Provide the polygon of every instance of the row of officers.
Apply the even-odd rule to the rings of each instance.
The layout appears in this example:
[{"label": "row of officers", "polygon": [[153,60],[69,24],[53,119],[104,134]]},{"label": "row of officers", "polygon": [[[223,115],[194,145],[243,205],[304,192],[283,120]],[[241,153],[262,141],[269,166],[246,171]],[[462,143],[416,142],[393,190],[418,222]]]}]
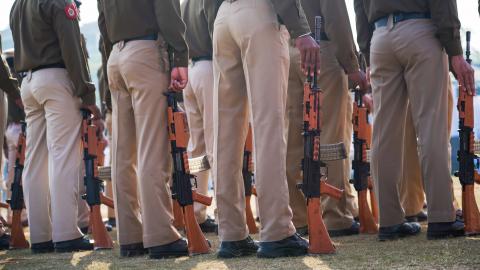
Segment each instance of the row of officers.
[{"label": "row of officers", "polygon": [[[260,257],[281,257],[307,254],[308,242],[299,235],[308,233],[305,198],[295,185],[301,180],[300,163],[303,154],[302,117],[303,85],[307,72],[319,72],[319,85],[323,92],[321,144],[338,143],[351,144],[352,132],[349,81],[363,89],[372,88],[374,118],[371,166],[379,207],[380,241],[419,234],[421,227],[416,221],[425,219],[424,202],[428,205],[428,236],[443,237],[463,235],[463,223],[458,220],[450,173],[449,136],[453,103],[449,66],[456,76],[462,91],[474,92],[474,71],[463,57],[456,0],[355,0],[357,40],[368,67],[366,75],[360,68],[345,2],[339,0],[185,0],[180,7],[179,0],[98,0],[99,18],[105,69],[103,76],[108,83],[106,114],[111,121],[111,162],[116,221],[120,255],[126,257],[147,254],[152,258],[188,255],[187,244],[172,223],[172,202],[168,184],[172,171],[168,140],[166,91],[182,91],[191,134],[189,151],[192,157],[207,155],[212,169],[197,175],[198,192],[207,193],[209,175],[213,179],[216,203],[215,213],[220,241],[218,257],[227,258],[256,254]],[[27,150],[23,184],[33,253],[93,249],[78,227],[81,214],[82,158],[80,134],[81,117],[79,108],[89,108],[100,126],[101,113],[95,104],[95,91],[86,61],[86,49],[81,40],[78,4],[71,0],[16,0],[11,11],[10,24],[14,39],[16,71],[25,73],[19,92],[9,85],[10,81],[4,70],[0,87],[25,110],[27,126]],[[331,236],[359,234],[358,210],[350,183],[350,160],[328,162],[328,183],[346,191],[341,201],[323,197],[323,218]],[[255,175],[258,203],[257,211],[261,224],[259,242],[252,240],[247,229],[244,210],[245,200],[242,175],[242,156],[249,123],[253,126]],[[207,216],[205,207],[196,205],[196,218],[206,231],[217,225]],[[323,16],[323,24],[320,45],[311,37],[315,16]]]}]

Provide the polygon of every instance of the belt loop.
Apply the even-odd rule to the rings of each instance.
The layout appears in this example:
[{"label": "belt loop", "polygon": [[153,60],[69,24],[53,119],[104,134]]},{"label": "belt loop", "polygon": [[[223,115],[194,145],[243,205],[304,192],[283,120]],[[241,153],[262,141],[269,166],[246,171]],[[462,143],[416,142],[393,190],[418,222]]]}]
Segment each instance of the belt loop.
[{"label": "belt loop", "polygon": [[32,78],[32,73],[33,73],[30,69],[27,73],[26,78],[28,82],[30,82]]},{"label": "belt loop", "polygon": [[125,41],[121,40],[123,41],[119,41],[117,44],[117,46],[120,52],[125,46]]},{"label": "belt loop", "polygon": [[387,24],[387,26],[386,26],[388,30],[389,31],[393,30],[394,26],[395,28],[395,21],[394,23],[395,18],[394,20],[395,16],[392,14],[391,13],[388,17]]}]

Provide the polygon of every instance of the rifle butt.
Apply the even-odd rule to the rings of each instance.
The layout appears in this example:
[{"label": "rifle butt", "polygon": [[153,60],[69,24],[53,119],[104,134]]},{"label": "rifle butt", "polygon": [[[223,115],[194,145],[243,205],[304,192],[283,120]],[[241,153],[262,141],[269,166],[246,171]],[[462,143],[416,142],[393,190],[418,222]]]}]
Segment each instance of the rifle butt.
[{"label": "rifle butt", "polygon": [[332,242],[330,238],[327,230],[322,218],[322,210],[320,200],[320,198],[309,198],[308,201],[307,211],[308,215],[309,241],[309,247],[308,252],[311,254],[332,254],[336,252],[336,249]]},{"label": "rifle butt", "polygon": [[480,213],[475,199],[474,188],[474,184],[464,185],[462,189],[462,206],[463,214],[465,225],[465,234],[469,236],[472,235],[476,235],[480,234]]},{"label": "rifle butt", "polygon": [[478,184],[480,184],[480,174],[476,172],[474,174],[474,181]]},{"label": "rifle butt", "polygon": [[343,195],[343,190],[341,190],[329,184],[328,184],[324,181],[320,181],[320,191],[322,195],[327,195],[335,199],[340,200]]},{"label": "rifle butt", "polygon": [[194,213],[193,205],[188,205],[183,207],[184,214],[185,220],[185,229],[188,241],[188,247],[190,255],[206,254],[210,252],[210,246],[207,240],[203,234],[197,221],[196,220]]},{"label": "rifle butt", "polygon": [[100,205],[92,205],[90,211],[90,222],[92,234],[94,242],[94,250],[103,249],[113,249],[113,242],[111,238],[106,229],[101,216],[100,209]]},{"label": "rifle butt", "polygon": [[252,195],[258,196],[257,193],[256,187],[252,185]]},{"label": "rifle butt", "polygon": [[178,230],[184,230],[185,228],[184,215],[181,207],[178,202],[179,201],[173,200],[173,214],[174,218],[173,223],[174,227]]},{"label": "rifle butt", "polygon": [[29,243],[26,239],[23,228],[21,217],[22,210],[15,210],[14,209],[12,218],[11,231],[10,248],[15,249],[26,249],[30,247]]},{"label": "rifle butt", "polygon": [[358,191],[358,199],[359,213],[360,229],[360,233],[369,234],[374,234],[378,233],[378,227],[374,217],[371,211],[370,212],[370,207],[367,200],[367,194],[368,190],[366,189],[364,190]]},{"label": "rifle butt", "polygon": [[114,209],[114,203],[112,199],[106,196],[102,193],[100,193],[100,197],[101,203],[112,209]]},{"label": "rifle butt", "polygon": [[379,215],[378,202],[377,202],[373,187],[373,183],[370,178],[369,181],[369,186],[370,200],[370,204],[373,216],[376,224],[380,223],[379,222]]},{"label": "rifle butt", "polygon": [[207,196],[200,194],[195,191],[192,191],[192,197],[194,202],[200,203],[207,206],[210,206],[212,202],[212,197]]},{"label": "rifle butt", "polygon": [[249,231],[250,234],[254,234],[258,233],[258,229],[254,218],[253,213],[251,206],[251,196],[246,196],[245,201],[245,205],[246,221]]}]

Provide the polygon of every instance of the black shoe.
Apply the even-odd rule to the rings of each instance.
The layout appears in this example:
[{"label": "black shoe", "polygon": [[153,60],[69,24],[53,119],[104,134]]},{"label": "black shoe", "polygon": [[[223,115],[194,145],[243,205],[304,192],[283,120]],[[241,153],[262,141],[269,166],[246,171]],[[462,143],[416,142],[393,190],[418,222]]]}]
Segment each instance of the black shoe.
[{"label": "black shoe", "polygon": [[200,228],[201,228],[202,232],[207,233],[212,233],[217,231],[218,227],[217,223],[215,223],[215,220],[210,218],[211,217],[207,217],[207,218],[204,223],[199,224]]},{"label": "black shoe", "polygon": [[307,236],[308,234],[308,226],[304,226],[302,227],[296,228],[296,230],[297,234],[298,234],[303,237]]},{"label": "black shoe", "polygon": [[36,254],[43,253],[47,253],[54,252],[54,245],[52,241],[51,240],[49,241],[31,244],[31,249],[32,253]]},{"label": "black shoe", "polygon": [[10,235],[6,233],[5,233],[1,236],[0,237],[0,250],[4,250],[9,249]]},{"label": "black shoe", "polygon": [[427,221],[428,217],[426,212],[422,210],[418,214],[411,216],[407,216],[404,218],[408,221],[406,222],[423,222]]},{"label": "black shoe", "polygon": [[187,242],[185,239],[181,238],[171,243],[163,245],[152,247],[149,248],[149,257],[152,259],[173,258],[174,257],[188,256],[189,254],[188,249]]},{"label": "black shoe", "polygon": [[419,234],[421,231],[421,227],[419,223],[413,222],[404,222],[404,223],[392,226],[384,227],[380,227],[378,236],[380,241],[392,240],[397,239],[402,237],[413,236]]},{"label": "black shoe", "polygon": [[144,255],[148,253],[148,249],[144,248],[143,243],[133,243],[135,244],[120,245],[120,256],[123,257],[131,257],[140,256]]},{"label": "black shoe", "polygon": [[427,239],[432,240],[436,239],[440,239],[450,237],[458,237],[463,236],[465,235],[464,228],[464,223],[461,221],[457,220],[453,222],[437,223],[428,223],[427,235]]},{"label": "black shoe", "polygon": [[217,256],[220,258],[233,258],[251,255],[256,253],[259,247],[257,242],[253,240],[249,235],[246,239],[238,241],[221,241]]},{"label": "black shoe", "polygon": [[359,234],[359,230],[360,226],[359,222],[353,221],[351,227],[347,228],[348,229],[332,230],[328,230],[330,237],[337,237],[344,236],[355,235]]},{"label": "black shoe", "polygon": [[106,223],[108,224],[113,228],[117,227],[116,226],[116,218],[108,218],[108,221]]},{"label": "black shoe", "polygon": [[88,239],[84,237],[82,237],[75,239],[71,240],[58,242],[54,243],[55,251],[56,253],[70,252],[88,250],[93,250],[94,246]]},{"label": "black shoe", "polygon": [[257,254],[257,258],[266,258],[289,257],[306,255],[308,251],[308,242],[297,234],[293,235],[280,241],[268,242],[261,242]]},{"label": "black shoe", "polygon": [[89,226],[84,226],[86,227],[81,227],[80,230],[82,233],[83,234],[85,235],[89,233]]}]

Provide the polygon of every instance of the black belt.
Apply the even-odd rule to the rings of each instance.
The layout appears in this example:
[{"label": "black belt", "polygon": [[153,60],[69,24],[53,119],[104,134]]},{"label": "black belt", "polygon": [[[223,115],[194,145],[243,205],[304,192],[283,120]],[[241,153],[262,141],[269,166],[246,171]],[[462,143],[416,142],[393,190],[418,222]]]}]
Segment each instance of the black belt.
[{"label": "black belt", "polygon": [[[152,34],[150,35],[138,37],[122,40],[125,44],[126,43],[130,41],[143,40],[149,40],[154,41],[158,39],[158,35],[156,34]],[[113,44],[115,44],[121,41],[118,41]]]},{"label": "black belt", "polygon": [[191,59],[193,63],[201,61],[212,61],[212,56],[210,55],[206,55],[204,56],[192,57]]},{"label": "black belt", "polygon": [[[428,12],[421,13],[419,12],[397,12],[392,14],[391,14],[393,18],[393,24],[412,19],[430,19],[432,15]],[[382,27],[387,26],[388,22],[388,19],[390,15],[383,17],[375,21],[375,29]]]},{"label": "black belt", "polygon": [[326,33],[325,32],[321,32],[320,35],[320,40],[323,41],[329,41],[329,39]]},{"label": "black belt", "polygon": [[66,67],[64,63],[56,63],[52,64],[42,65],[31,69],[31,72],[33,72],[44,69],[55,68],[61,68],[65,69]]}]

